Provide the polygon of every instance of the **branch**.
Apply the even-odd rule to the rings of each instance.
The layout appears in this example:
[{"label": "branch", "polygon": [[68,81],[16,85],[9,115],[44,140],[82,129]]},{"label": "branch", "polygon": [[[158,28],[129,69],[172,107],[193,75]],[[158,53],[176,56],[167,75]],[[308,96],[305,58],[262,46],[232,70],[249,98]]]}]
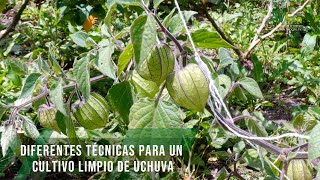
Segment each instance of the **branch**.
[{"label": "branch", "polygon": [[17,13],[14,17],[12,22],[9,27],[5,30],[3,34],[0,34],[0,40],[7,36],[10,32],[14,30],[14,29],[18,23],[21,17],[21,15],[25,9],[30,0],[25,0],[24,2]]},{"label": "branch", "polygon": [[[44,90],[42,93],[34,97],[29,100],[24,102],[21,104],[15,106],[11,106],[11,108],[14,108],[10,116],[10,120],[15,120],[16,116],[20,109],[32,103],[33,102],[38,100],[48,95],[49,93],[49,91],[48,90]],[[91,84],[93,82],[99,81],[106,78],[107,77],[103,75],[99,75],[99,76],[94,77],[90,79]],[[77,83],[74,83],[67,85],[63,87],[63,90],[65,90],[73,88],[77,86]]]},{"label": "branch", "polygon": [[175,44],[179,50],[183,59],[183,63],[185,66],[186,62],[187,52],[184,50],[182,46],[178,41],[170,32],[170,31],[165,28],[160,21],[156,15],[149,9],[148,8],[144,3],[142,0],[141,3],[143,7],[143,8],[148,14],[152,15],[157,23],[161,29]]},{"label": "branch", "polygon": [[202,6],[203,4],[203,8],[202,8],[204,12],[206,17],[218,33],[221,37],[223,39],[234,47],[232,47],[234,51],[237,55],[238,55],[240,59],[243,59],[243,54],[237,45],[234,44],[232,40],[227,37],[226,35],[219,27],[216,23],[215,21],[210,15],[207,8],[203,3]]},{"label": "branch", "polygon": [[[251,56],[252,52],[257,45],[263,40],[270,36],[281,27],[285,19],[281,22],[274,28],[268,33],[264,35],[259,38],[257,38],[255,37],[251,43],[248,49],[244,54],[244,58],[249,58]],[[310,1],[311,0],[306,0],[300,7],[296,9],[293,13],[289,14],[288,15],[289,18],[294,16],[306,6]],[[261,31],[262,30],[265,25],[265,24],[269,17],[268,17],[270,9],[271,4],[270,2],[268,13],[266,17],[264,19],[260,27],[262,27]],[[260,32],[257,31],[256,37],[258,35],[259,35]],[[259,30],[261,28],[257,29]]]},{"label": "branch", "polygon": [[[223,117],[220,113],[216,111],[212,111],[208,105],[207,104],[206,109],[212,114],[213,114],[221,126],[225,129],[229,131],[231,130],[236,132],[241,135],[249,137],[256,137],[256,136],[246,131],[241,129],[234,124],[233,122],[229,121]],[[264,148],[270,152],[277,154],[275,155],[280,155],[287,151],[291,148],[280,148],[264,140],[258,139],[250,139],[252,138],[248,139],[247,140],[252,142]],[[298,159],[306,159],[308,158],[308,154],[305,152],[296,152],[296,156],[293,158]]]},{"label": "branch", "polygon": [[266,26],[266,22],[271,18],[273,9],[273,1],[270,1],[270,3],[268,7],[268,12],[266,16],[264,18],[260,26],[257,30],[257,32],[253,40],[254,41],[256,41],[258,38],[261,32],[264,28]]}]

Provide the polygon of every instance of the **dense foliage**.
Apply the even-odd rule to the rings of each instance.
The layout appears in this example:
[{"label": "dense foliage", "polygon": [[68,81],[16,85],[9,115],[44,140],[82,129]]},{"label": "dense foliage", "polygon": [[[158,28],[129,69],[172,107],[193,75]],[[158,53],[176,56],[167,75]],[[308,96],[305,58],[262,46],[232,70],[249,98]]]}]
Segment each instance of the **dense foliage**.
[{"label": "dense foliage", "polygon": [[[66,178],[137,179],[253,179],[262,177],[266,179],[296,179],[318,177],[320,150],[319,138],[320,126],[320,75],[320,1],[283,0],[269,1],[179,0],[179,7],[171,0],[145,0],[143,5],[140,0],[68,0],[32,1],[0,0],[0,88],[0,130],[1,134],[0,177],[36,178],[44,177],[44,173],[32,173],[19,153],[19,144],[120,144],[134,129],[147,130],[157,129],[164,139],[171,137],[167,134],[161,134],[161,129],[192,129],[191,145],[187,143],[182,157],[170,157],[175,162],[174,171],[169,173],[123,172],[87,173],[62,173]],[[211,77],[227,110],[213,110],[208,99],[212,94]],[[66,157],[40,157],[52,160],[59,159],[72,161],[87,159],[118,162],[122,157]],[[210,78],[205,74],[198,60],[202,61],[210,71]],[[256,137],[276,137],[290,132],[289,136],[275,138],[271,140]],[[60,174],[48,173],[47,177],[57,178]],[[234,121],[226,118],[229,111]],[[187,30],[183,20],[186,20]],[[129,157],[133,159],[144,157]]]}]

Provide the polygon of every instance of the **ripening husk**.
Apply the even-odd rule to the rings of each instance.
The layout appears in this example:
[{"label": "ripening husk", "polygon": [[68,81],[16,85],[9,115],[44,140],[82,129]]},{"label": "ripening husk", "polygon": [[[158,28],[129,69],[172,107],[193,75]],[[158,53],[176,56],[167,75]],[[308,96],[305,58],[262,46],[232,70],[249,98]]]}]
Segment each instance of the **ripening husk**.
[{"label": "ripening husk", "polygon": [[166,85],[168,91],[170,95],[176,103],[183,107],[187,109],[194,110],[199,112],[203,112],[209,95],[209,84],[204,74],[200,68],[197,64],[188,64],[187,66],[180,70],[176,72],[171,73],[167,78]]},{"label": "ripening husk", "polygon": [[77,120],[80,125],[87,129],[94,129],[104,127],[108,121],[109,113],[109,107],[106,102],[104,98],[100,95],[96,93],[92,93],[88,100],[85,102],[81,102],[81,103],[74,113],[74,118]]},{"label": "ripening husk", "polygon": [[312,172],[310,168],[307,164],[306,160],[300,159],[294,159],[289,162],[289,163],[287,171],[287,176],[292,180],[312,180]]},{"label": "ripening husk", "polygon": [[52,129],[58,132],[61,132],[56,119],[56,114],[57,110],[53,107],[55,106],[49,106],[45,104],[44,104],[39,107],[38,115],[39,121],[41,126],[47,128]]},{"label": "ripening husk", "polygon": [[155,46],[148,58],[145,60],[138,66],[137,71],[140,76],[147,80],[152,81],[159,85],[166,79],[167,75],[171,73],[173,70],[175,61],[173,53],[170,47],[166,44],[160,44],[156,46]]}]

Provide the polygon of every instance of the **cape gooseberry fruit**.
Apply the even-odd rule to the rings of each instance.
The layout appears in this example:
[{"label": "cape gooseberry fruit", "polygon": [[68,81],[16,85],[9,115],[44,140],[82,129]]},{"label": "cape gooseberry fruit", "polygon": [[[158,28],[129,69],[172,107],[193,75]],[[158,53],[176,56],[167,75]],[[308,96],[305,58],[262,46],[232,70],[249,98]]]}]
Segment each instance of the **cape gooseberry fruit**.
[{"label": "cape gooseberry fruit", "polygon": [[209,94],[209,85],[207,80],[200,68],[197,64],[189,64],[181,70],[172,73],[167,77],[166,86],[168,91],[170,95],[176,103],[185,108],[201,112],[204,110]]},{"label": "cape gooseberry fruit", "polygon": [[147,59],[142,62],[137,69],[138,74],[145,79],[148,80],[152,81],[159,85],[165,80],[167,75],[173,71],[175,61],[173,53],[170,47],[166,44],[160,44],[156,46],[155,46],[150,54]]},{"label": "cape gooseberry fruit", "polygon": [[49,128],[54,130],[58,132],[61,132],[59,128],[58,124],[56,120],[56,113],[57,111],[53,105],[51,106],[46,105],[48,104],[44,104],[39,107],[38,114],[40,125],[46,128]]},{"label": "cape gooseberry fruit", "polygon": [[287,176],[292,180],[312,180],[312,172],[309,166],[307,165],[306,160],[300,159],[294,159],[289,162],[289,163],[287,171]]},{"label": "cape gooseberry fruit", "polygon": [[102,127],[104,127],[108,121],[109,111],[109,107],[107,104],[105,99],[100,95],[96,93],[92,93],[88,100],[84,102],[84,101],[80,102],[80,103],[73,114],[75,119],[79,122],[79,124],[85,128],[90,130]]}]

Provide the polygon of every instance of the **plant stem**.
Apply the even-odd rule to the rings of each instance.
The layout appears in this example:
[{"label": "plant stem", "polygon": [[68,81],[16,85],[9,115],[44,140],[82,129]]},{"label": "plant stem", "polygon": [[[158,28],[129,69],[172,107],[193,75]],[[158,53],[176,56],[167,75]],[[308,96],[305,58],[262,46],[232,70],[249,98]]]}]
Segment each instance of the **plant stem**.
[{"label": "plant stem", "polygon": [[168,29],[164,27],[156,15],[149,9],[148,8],[143,2],[142,5],[146,12],[154,17],[155,20],[161,29],[175,44],[179,50],[183,60],[183,64],[186,65],[187,52],[184,50],[182,46],[176,38],[171,34],[169,30],[166,30]]},{"label": "plant stem", "polygon": [[[215,115],[216,118],[220,125],[225,129],[229,131],[231,130],[228,128],[232,128],[232,130],[244,136],[250,137],[254,137],[256,136],[246,131],[241,129],[235,125],[235,124],[228,120],[223,117],[219,112],[214,111],[213,112],[207,104],[206,108],[211,114]],[[283,154],[283,152],[288,151],[288,148],[280,148],[272,144],[267,141],[259,139],[246,139],[264,148],[270,152],[274,153],[277,155]],[[296,156],[292,159],[307,159],[308,157],[308,153],[306,152],[296,152]]]},{"label": "plant stem", "polygon": [[28,3],[29,3],[30,0],[25,0],[24,2],[17,13],[14,17],[12,22],[8,28],[7,28],[3,34],[0,34],[0,40],[4,38],[12,31],[13,31],[21,18],[21,15],[26,8]]},{"label": "plant stem", "polygon": [[204,13],[206,17],[218,33],[221,37],[223,39],[231,45],[233,46],[232,48],[237,55],[238,55],[240,59],[243,59],[243,54],[237,45],[235,45],[235,43],[230,39],[226,36],[226,35],[220,28],[215,21],[211,16],[209,13],[207,8],[205,4],[202,4],[203,9],[202,7]]}]

